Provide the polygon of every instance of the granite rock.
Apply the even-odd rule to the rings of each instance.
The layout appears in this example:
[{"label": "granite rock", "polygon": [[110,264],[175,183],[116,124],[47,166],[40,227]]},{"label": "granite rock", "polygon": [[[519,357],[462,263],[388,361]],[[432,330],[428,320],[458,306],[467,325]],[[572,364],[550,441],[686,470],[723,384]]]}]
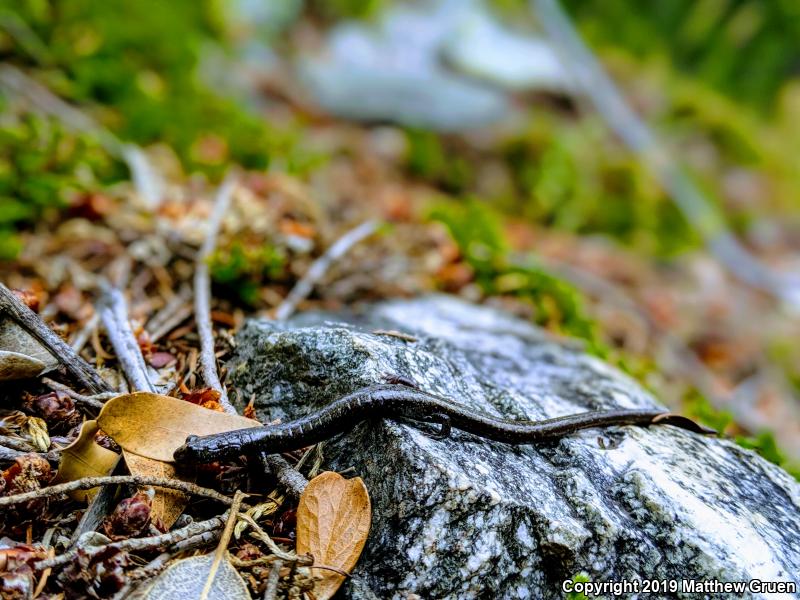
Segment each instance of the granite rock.
[{"label": "granite rock", "polygon": [[[370,538],[350,583],[344,587],[345,598],[563,598],[562,583],[585,571],[593,582],[629,580],[677,580],[678,592],[641,596],[701,598],[703,594],[681,592],[682,580],[800,582],[800,485],[785,472],[731,441],[702,436],[669,426],[611,428],[586,431],[545,444],[513,447],[454,432],[452,439],[435,440],[423,429],[381,419],[325,442],[326,467],[339,471],[350,467],[365,480],[372,498],[374,515]],[[631,379],[599,360],[556,342],[530,324],[493,309],[471,305],[444,295],[371,305],[354,314],[310,313],[283,324],[251,319],[238,335],[236,352],[228,368],[242,400],[257,395],[256,409],[262,421],[302,415],[362,386],[385,381],[386,375],[401,375],[422,388],[500,417],[538,419],[604,408],[659,406],[656,400]],[[790,597],[752,591],[735,597]]]}]

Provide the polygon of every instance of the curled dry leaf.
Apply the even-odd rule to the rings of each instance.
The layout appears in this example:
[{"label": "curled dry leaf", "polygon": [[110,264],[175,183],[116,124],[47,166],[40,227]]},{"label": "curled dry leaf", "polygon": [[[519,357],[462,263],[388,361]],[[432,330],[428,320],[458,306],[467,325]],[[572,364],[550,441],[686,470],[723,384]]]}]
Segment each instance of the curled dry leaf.
[{"label": "curled dry leaf", "polygon": [[[324,472],[309,482],[300,499],[297,511],[297,554],[309,553],[313,555],[315,563],[335,567],[347,572],[354,568],[366,542],[371,522],[371,504],[367,490],[361,478],[346,479],[334,472]],[[344,576],[325,570],[319,572],[314,594],[316,600],[326,600],[332,597],[344,581]]]},{"label": "curled dry leaf", "polygon": [[97,420],[100,427],[126,451],[148,458],[165,462],[173,462],[173,452],[183,444],[188,435],[205,435],[262,425],[258,421],[206,409],[182,400],[147,392],[137,392],[116,397],[105,404]]},{"label": "curled dry leaf", "polygon": [[[95,435],[99,429],[96,421],[92,420],[84,422],[76,440],[71,444],[62,450],[62,456],[58,471],[53,483],[62,483],[88,477],[105,476],[111,473],[119,460],[118,454],[99,445],[95,440]],[[79,490],[68,493],[76,501],[89,500],[97,493],[98,489],[94,488],[89,490]]]}]

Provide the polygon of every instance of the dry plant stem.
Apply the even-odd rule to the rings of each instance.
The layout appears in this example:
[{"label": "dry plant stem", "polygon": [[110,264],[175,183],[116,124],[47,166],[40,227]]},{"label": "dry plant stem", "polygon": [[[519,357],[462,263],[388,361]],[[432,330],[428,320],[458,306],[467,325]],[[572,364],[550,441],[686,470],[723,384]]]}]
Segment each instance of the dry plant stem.
[{"label": "dry plant stem", "polygon": [[228,176],[220,187],[216,195],[207,233],[196,259],[194,282],[194,295],[195,317],[201,346],[200,357],[201,372],[206,385],[220,392],[221,396],[219,402],[227,414],[238,414],[228,398],[227,393],[219,378],[217,370],[213,330],[210,306],[211,302],[209,265],[208,261],[213,254],[222,220],[228,211],[236,184],[235,178]]},{"label": "dry plant stem", "polygon": [[280,579],[280,571],[283,566],[283,562],[279,559],[273,562],[268,576],[266,585],[262,599],[265,600],[274,600],[277,598],[278,586]]},{"label": "dry plant stem", "polygon": [[92,333],[99,323],[99,316],[95,312],[87,321],[78,333],[74,335],[70,341],[70,345],[76,353],[80,352],[91,337]]},{"label": "dry plant stem", "polygon": [[33,452],[37,452],[35,448],[29,443],[23,439],[4,435],[0,435],[0,446],[10,449],[28,453]]},{"label": "dry plant stem", "polygon": [[5,447],[0,445],[0,461],[14,461],[18,458],[30,454],[36,454],[44,458],[50,462],[58,462],[60,459],[60,453],[56,451],[52,451],[45,453],[26,451],[22,451]]},{"label": "dry plant stem", "polygon": [[138,486],[154,486],[177,490],[185,493],[204,497],[218,501],[226,505],[231,505],[234,500],[214,490],[198,486],[192,483],[179,480],[160,477],[144,476],[122,475],[120,476],[90,477],[47,487],[37,490],[9,496],[0,497],[0,507],[3,507],[39,498],[56,495],[72,491],[90,489],[95,487],[119,484],[128,484]]},{"label": "dry plant stem", "polygon": [[114,349],[117,358],[126,377],[134,391],[145,391],[154,392],[155,390],[147,374],[147,368],[138,344],[129,323],[127,305],[122,293],[118,288],[108,287],[103,292],[97,307],[98,312]]},{"label": "dry plant stem", "polygon": [[308,484],[308,480],[296,469],[280,455],[273,455],[261,453],[260,459],[263,466],[272,473],[294,498],[299,498],[305,488]]},{"label": "dry plant stem", "polygon": [[296,562],[302,558],[296,555],[296,554],[282,550],[250,515],[242,513],[240,513],[237,518],[244,520],[254,531],[253,535],[258,539],[265,543],[271,552],[281,559],[290,562]]},{"label": "dry plant stem", "polygon": [[149,550],[163,546],[170,546],[203,533],[223,528],[227,517],[227,511],[223,515],[199,522],[193,523],[183,528],[155,536],[140,538],[132,538],[104,545],[84,547],[78,546],[63,554],[51,559],[46,559],[33,564],[34,570],[41,570],[57,567],[72,562],[81,550],[91,559],[103,552],[121,551],[134,552]]},{"label": "dry plant stem", "polygon": [[89,396],[83,395],[76,392],[67,386],[46,377],[42,377],[42,382],[49,386],[53,390],[62,392],[66,394],[71,398],[80,404],[83,404],[90,408],[97,410],[102,409],[105,401],[117,396],[118,392],[106,392]]},{"label": "dry plant stem", "polygon": [[309,295],[318,281],[322,279],[332,264],[348,252],[350,248],[376,231],[379,222],[373,221],[367,221],[350,230],[329,247],[327,251],[313,263],[305,274],[296,284],[278,308],[275,317],[279,321],[285,320],[295,312],[297,305]]},{"label": "dry plant stem", "polygon": [[214,556],[211,567],[199,600],[207,600],[212,586],[220,565],[226,553],[243,499],[245,495],[238,489],[234,496],[233,502],[229,511],[227,520],[216,550]]},{"label": "dry plant stem", "polygon": [[89,364],[85,361],[32,311],[23,303],[4,285],[0,283],[0,312],[5,314],[29,333],[55,357],[63,364],[68,373],[82,386],[94,393],[113,391],[110,387]]}]

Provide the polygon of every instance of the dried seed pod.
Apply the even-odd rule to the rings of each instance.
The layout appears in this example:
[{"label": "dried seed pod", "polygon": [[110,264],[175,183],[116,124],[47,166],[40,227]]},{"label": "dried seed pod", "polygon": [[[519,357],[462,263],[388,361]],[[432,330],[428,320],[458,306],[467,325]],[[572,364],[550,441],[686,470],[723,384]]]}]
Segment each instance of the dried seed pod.
[{"label": "dried seed pod", "polygon": [[66,393],[54,391],[40,396],[29,396],[25,402],[26,409],[45,420],[49,429],[55,432],[59,431],[64,432],[81,423],[82,418],[73,401]]},{"label": "dried seed pod", "polygon": [[109,538],[115,541],[137,536],[147,531],[151,523],[151,514],[154,491],[151,487],[146,490],[139,491],[131,497],[121,501],[110,516],[103,521],[102,530]]}]

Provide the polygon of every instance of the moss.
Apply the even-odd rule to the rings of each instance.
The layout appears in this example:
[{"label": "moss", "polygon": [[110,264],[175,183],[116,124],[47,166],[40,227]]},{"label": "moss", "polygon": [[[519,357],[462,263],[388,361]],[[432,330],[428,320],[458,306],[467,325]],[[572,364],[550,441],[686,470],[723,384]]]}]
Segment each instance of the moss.
[{"label": "moss", "polygon": [[268,244],[249,244],[245,242],[235,241],[230,246],[218,250],[209,260],[209,267],[212,280],[224,292],[249,305],[255,305],[259,298],[259,290],[265,281],[275,279],[284,275],[286,264],[286,255],[282,249]]},{"label": "moss", "polygon": [[16,232],[37,222],[50,219],[68,204],[71,198],[80,193],[91,191],[125,177],[124,167],[115,160],[89,135],[74,134],[64,129],[57,121],[32,114],[16,114],[7,109],[0,124],[0,241],[0,259],[13,259],[21,249],[21,243],[16,236]]},{"label": "moss", "polygon": [[458,246],[463,258],[474,271],[475,279],[485,294],[512,296],[533,306],[536,323],[559,333],[580,338],[587,342],[589,351],[602,357],[608,352],[598,338],[596,324],[587,316],[582,295],[575,287],[532,262],[524,265],[510,261],[501,222],[495,212],[484,203],[472,199],[457,203],[447,203],[436,206],[429,212],[429,218],[442,222],[447,227]]},{"label": "moss", "polygon": [[4,12],[23,24],[30,37],[40,42],[34,46],[47,48],[46,56],[29,51],[30,44],[18,44],[16,37],[0,33],[0,58],[33,70],[59,95],[76,103],[104,107],[94,115],[122,139],[142,144],[165,143],[174,148],[189,171],[200,170],[218,178],[231,162],[253,169],[264,169],[277,156],[291,172],[301,171],[313,165],[300,151],[298,127],[277,128],[239,106],[235,101],[210,89],[199,79],[197,72],[203,47],[212,44],[225,45],[226,39],[219,6],[214,0],[162,2],[158,0],[138,0],[134,2],[115,2],[24,0],[4,8]]}]

